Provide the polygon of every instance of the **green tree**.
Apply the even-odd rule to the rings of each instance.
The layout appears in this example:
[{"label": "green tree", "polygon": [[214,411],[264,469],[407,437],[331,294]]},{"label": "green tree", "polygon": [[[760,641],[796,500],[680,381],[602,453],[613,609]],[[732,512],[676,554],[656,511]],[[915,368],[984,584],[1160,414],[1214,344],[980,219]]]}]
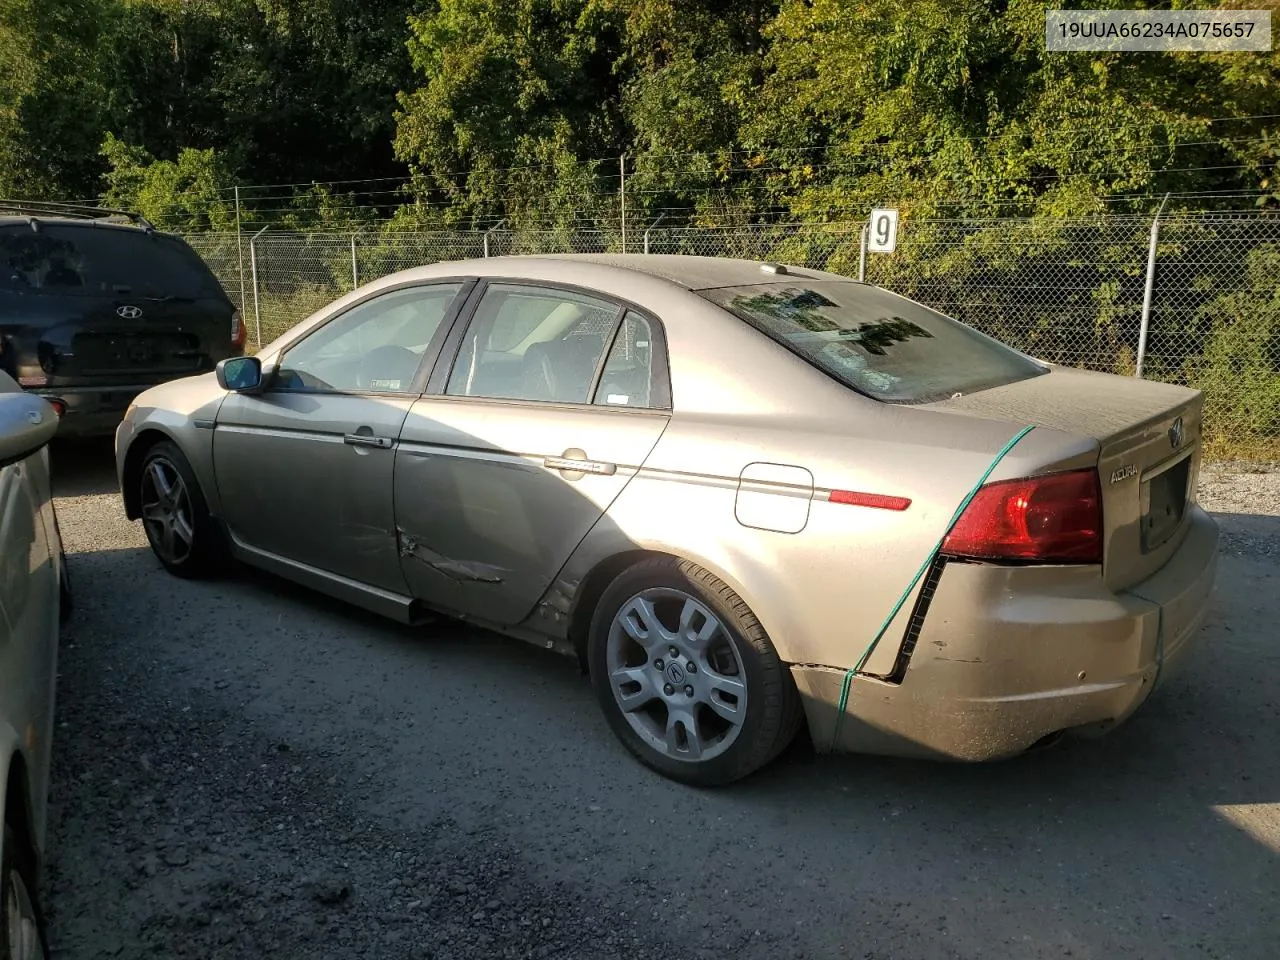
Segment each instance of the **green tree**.
[{"label": "green tree", "polygon": [[1046,53],[1043,4],[1014,0],[1003,9],[984,0],[921,0],[903,17],[900,3],[878,0],[787,0],[769,29],[769,75],[743,141],[790,175],[777,178],[789,203],[798,211],[863,210],[877,202],[892,201],[921,214],[955,211],[984,214],[1034,213],[1077,214],[1103,210],[1099,197],[1239,186],[1237,140],[1261,131],[1264,120],[1218,126],[1210,119],[1230,114],[1229,103],[1260,113],[1276,113],[1280,76],[1274,54],[1204,54]]},{"label": "green tree", "polygon": [[184,148],[175,161],[154,159],[144,148],[128,145],[108,132],[101,151],[109,166],[105,179],[107,186],[104,201],[106,205],[137,211],[162,228],[181,231],[230,230],[235,228],[235,209],[222,186],[230,180],[229,172],[215,151]]},{"label": "green tree", "polygon": [[88,197],[94,194],[102,164],[96,152],[100,141],[105,98],[105,83],[99,52],[100,41],[109,20],[109,0],[0,0],[0,196],[31,198]]}]

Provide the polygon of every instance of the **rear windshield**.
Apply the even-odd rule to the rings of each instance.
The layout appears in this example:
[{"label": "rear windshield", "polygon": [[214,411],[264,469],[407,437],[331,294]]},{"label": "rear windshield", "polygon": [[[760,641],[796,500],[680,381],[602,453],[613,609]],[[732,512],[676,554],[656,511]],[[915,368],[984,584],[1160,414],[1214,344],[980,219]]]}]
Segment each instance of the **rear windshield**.
[{"label": "rear windshield", "polygon": [[215,278],[190,247],[177,238],[134,230],[41,223],[35,232],[27,224],[0,227],[0,290],[58,296],[103,296],[132,295],[145,298],[196,298],[225,296]]},{"label": "rear windshield", "polygon": [[1038,363],[971,328],[922,305],[877,288],[854,282],[816,282],[771,283],[704,290],[700,293],[847,386],[875,398],[891,402],[927,402],[1026,379],[1046,371]]}]

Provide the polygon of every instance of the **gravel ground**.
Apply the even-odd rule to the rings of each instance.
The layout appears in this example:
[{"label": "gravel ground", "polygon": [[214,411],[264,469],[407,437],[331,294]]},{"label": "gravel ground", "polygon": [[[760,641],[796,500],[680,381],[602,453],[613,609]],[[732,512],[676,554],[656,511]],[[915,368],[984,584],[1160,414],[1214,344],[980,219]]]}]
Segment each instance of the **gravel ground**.
[{"label": "gravel ground", "polygon": [[574,664],[530,647],[455,625],[408,630],[251,571],[210,583],[186,583],[162,574],[137,527],[123,520],[106,448],[80,447],[59,452],[59,509],[78,605],[63,638],[47,890],[54,957],[413,958],[495,957],[628,958],[1275,957],[1280,930],[1280,700],[1275,624],[1280,620],[1280,474],[1205,474],[1201,499],[1218,514],[1224,537],[1217,610],[1187,668],[1126,726],[1112,735],[1000,764],[966,767],[862,757],[814,757],[799,745],[773,767],[730,790],[696,791],[662,780],[631,760],[611,736]]}]

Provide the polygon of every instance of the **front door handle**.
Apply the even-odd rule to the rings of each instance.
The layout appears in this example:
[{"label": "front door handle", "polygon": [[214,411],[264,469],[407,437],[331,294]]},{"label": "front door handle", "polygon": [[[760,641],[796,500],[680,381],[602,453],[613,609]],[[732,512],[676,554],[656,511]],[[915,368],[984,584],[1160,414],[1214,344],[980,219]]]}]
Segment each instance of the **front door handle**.
[{"label": "front door handle", "polygon": [[618,467],[614,463],[595,461],[583,458],[561,456],[563,457],[546,457],[543,462],[545,467],[568,472],[577,472],[601,475],[613,475]]},{"label": "front door handle", "polygon": [[346,434],[344,437],[344,443],[349,445],[360,446],[366,446],[384,449],[392,448],[394,441],[392,438],[375,436],[370,434]]}]

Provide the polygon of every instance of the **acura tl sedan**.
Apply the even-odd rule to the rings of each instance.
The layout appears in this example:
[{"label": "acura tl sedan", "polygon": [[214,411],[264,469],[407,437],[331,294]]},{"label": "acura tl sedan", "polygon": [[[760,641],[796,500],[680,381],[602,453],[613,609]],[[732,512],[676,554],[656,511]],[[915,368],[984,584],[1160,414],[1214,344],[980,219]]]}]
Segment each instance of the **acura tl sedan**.
[{"label": "acura tl sedan", "polygon": [[834,274],[771,263],[675,256],[578,255],[499,258],[436,264],[391,275],[346,295],[252,356],[225,360],[214,373],[153,387],[138,397],[116,434],[117,465],[127,516],[141,521],[159,562],[180,577],[209,573],[234,558],[410,624],[444,613],[580,658],[612,730],[638,759],[674,779],[707,786],[736,780],[770,762],[806,724],[816,748],[970,760],[1006,758],[1072,733],[1098,733],[1131,716],[1183,657],[1206,612],[1216,569],[1217,527],[1194,500],[1201,447],[1201,394],[1186,388],[1046,365],[902,296]]}]

